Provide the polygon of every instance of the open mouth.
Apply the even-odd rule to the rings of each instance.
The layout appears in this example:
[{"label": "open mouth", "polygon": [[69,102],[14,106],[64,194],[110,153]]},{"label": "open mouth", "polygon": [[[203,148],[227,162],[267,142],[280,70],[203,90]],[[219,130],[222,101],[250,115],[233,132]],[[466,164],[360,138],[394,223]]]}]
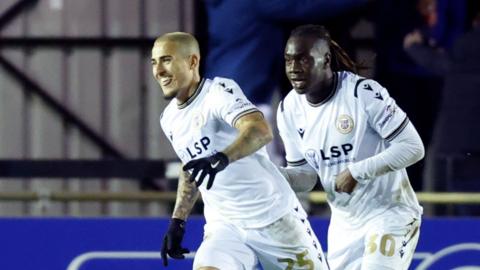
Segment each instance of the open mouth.
[{"label": "open mouth", "polygon": [[304,79],[300,79],[296,78],[294,79],[290,79],[291,83],[294,88],[302,88],[306,86],[306,80]]},{"label": "open mouth", "polygon": [[172,80],[172,78],[166,78],[161,80],[161,85],[163,86],[167,86],[171,84]]}]

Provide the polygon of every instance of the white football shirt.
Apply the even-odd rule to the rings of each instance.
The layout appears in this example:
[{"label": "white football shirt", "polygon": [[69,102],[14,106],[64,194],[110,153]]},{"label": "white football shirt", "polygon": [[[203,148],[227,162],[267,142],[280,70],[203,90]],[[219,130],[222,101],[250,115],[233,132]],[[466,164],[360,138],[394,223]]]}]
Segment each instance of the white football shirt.
[{"label": "white football shirt", "polygon": [[[216,175],[212,188],[207,191],[205,187],[208,179],[207,177],[199,188],[204,202],[204,212],[207,222],[219,220],[232,223],[244,228],[254,228],[263,227],[271,223],[288,213],[295,206],[296,198],[292,189],[274,164],[270,161],[265,146],[253,154],[231,163],[227,168]],[[238,130],[234,127],[237,120],[242,116],[259,110],[245,97],[240,87],[233,80],[217,77],[213,80],[207,79],[202,80],[195,92],[184,104],[178,105],[176,99],[172,100],[165,109],[160,119],[161,126],[181,161],[184,165],[191,160],[209,156],[226,148],[238,137]]]},{"label": "white football shirt", "polygon": [[389,142],[405,128],[409,121],[406,115],[389,95],[386,89],[372,79],[366,79],[349,72],[344,71],[334,73],[334,90],[328,98],[319,104],[311,104],[306,99],[306,95],[299,95],[293,89],[280,104],[277,113],[277,122],[280,134],[285,145],[286,157],[289,166],[298,166],[307,163],[317,171],[332,210],[332,215],[343,220],[352,226],[361,225],[372,217],[380,214],[389,208],[400,205],[410,208],[416,215],[420,215],[422,211],[410,183],[405,169],[390,172],[370,181],[363,181],[357,185],[351,195],[335,192],[334,187],[336,176],[350,165],[381,152],[389,146]]}]

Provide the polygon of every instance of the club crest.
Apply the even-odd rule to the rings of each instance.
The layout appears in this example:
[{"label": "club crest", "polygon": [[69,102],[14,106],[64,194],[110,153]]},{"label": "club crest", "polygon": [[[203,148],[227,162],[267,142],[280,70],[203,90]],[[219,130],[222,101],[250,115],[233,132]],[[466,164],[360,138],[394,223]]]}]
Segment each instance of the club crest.
[{"label": "club crest", "polygon": [[196,129],[201,129],[205,124],[206,123],[205,118],[202,113],[201,111],[196,111],[192,119],[193,127]]},{"label": "club crest", "polygon": [[352,118],[350,116],[343,114],[345,115],[340,115],[337,119],[336,123],[336,127],[339,132],[343,134],[347,134],[351,132],[352,131],[354,127],[354,123]]}]

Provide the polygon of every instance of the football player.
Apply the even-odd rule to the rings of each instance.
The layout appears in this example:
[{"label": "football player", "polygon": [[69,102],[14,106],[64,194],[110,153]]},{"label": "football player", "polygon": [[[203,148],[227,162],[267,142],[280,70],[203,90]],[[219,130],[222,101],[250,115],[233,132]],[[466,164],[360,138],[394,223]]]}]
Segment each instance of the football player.
[{"label": "football player", "polygon": [[333,40],[324,26],[304,25],[293,30],[287,42],[284,55],[286,73],[293,89],[280,104],[277,113],[277,121],[280,134],[284,143],[289,170],[305,172],[319,176],[332,212],[328,235],[328,261],[332,269],[344,270],[359,269],[369,270],[408,269],[418,240],[422,209],[410,184],[405,168],[421,159],[424,155],[423,144],[414,126],[386,89],[377,82],[357,75],[357,66],[337,43]]}]

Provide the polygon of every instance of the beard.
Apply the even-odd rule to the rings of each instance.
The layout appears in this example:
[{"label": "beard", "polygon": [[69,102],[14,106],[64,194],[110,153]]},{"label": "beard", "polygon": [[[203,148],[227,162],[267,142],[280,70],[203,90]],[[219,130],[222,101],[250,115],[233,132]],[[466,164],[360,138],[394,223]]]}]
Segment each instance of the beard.
[{"label": "beard", "polygon": [[164,95],[164,99],[168,101],[169,101],[175,98],[175,95]]},{"label": "beard", "polygon": [[160,90],[162,91],[164,95],[163,94],[164,99],[169,101],[170,100],[174,99],[176,96],[178,91],[172,91],[168,93],[165,93],[165,92],[161,86],[160,85]]}]

